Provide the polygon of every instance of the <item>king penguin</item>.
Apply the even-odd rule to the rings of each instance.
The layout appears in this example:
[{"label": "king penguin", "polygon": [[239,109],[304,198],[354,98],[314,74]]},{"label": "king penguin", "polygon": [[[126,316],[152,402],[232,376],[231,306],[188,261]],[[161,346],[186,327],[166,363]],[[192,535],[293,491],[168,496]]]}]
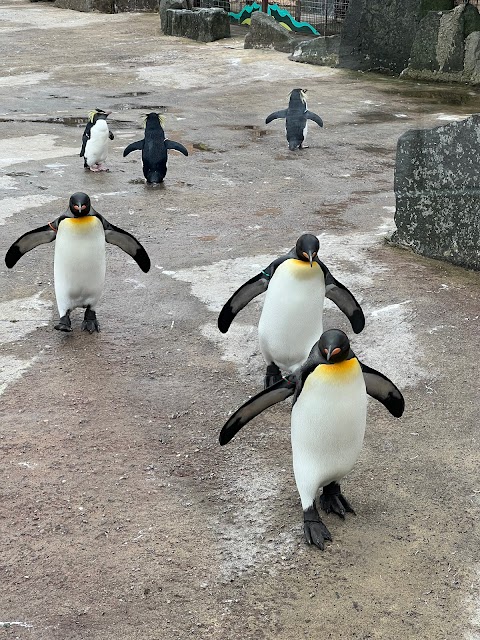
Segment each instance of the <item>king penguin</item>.
[{"label": "king penguin", "polygon": [[66,332],[72,331],[70,316],[72,310],[79,307],[85,309],[82,329],[92,333],[100,330],[95,310],[104,288],[106,266],[105,255],[105,242],[116,245],[133,258],[144,273],[150,270],[150,260],[144,248],[132,235],[110,223],[92,208],[89,196],[81,191],[70,196],[68,209],[51,223],[23,234],[9,249],[5,258],[6,266],[11,269],[25,253],[40,245],[56,240],[54,260],[54,283],[58,310],[60,318],[54,329]]},{"label": "king penguin", "polygon": [[88,122],[82,136],[82,147],[79,155],[84,158],[84,168],[96,172],[109,170],[104,165],[108,152],[108,140],[114,140],[114,135],[110,131],[106,119],[111,112],[99,109],[95,109],[88,113]]},{"label": "king penguin", "polygon": [[132,143],[125,148],[123,155],[125,157],[134,150],[142,150],[142,157],[143,173],[148,185],[162,183],[167,172],[168,149],[179,151],[179,152],[188,157],[188,151],[182,144],[173,141],[166,138],[164,130],[162,126],[163,121],[163,117],[153,111],[147,115],[145,119],[145,132],[144,139]]},{"label": "king penguin", "polygon": [[364,314],[360,306],[348,289],[334,278],[325,264],[318,259],[319,241],[315,235],[303,234],[298,239],[294,248],[287,254],[279,257],[261,272],[240,287],[225,304],[218,317],[218,326],[221,333],[226,333],[237,313],[247,305],[253,298],[266,291],[266,295],[258,327],[260,348],[267,365],[265,380],[265,388],[281,379],[281,370],[292,372],[301,366],[307,358],[313,345],[317,341],[323,330],[323,310],[325,297],[333,301],[348,318],[355,333],[361,332],[365,324]]},{"label": "king penguin", "polygon": [[233,414],[222,428],[219,439],[221,445],[227,444],[244,425],[267,408],[293,395],[293,405],[291,415],[291,440],[295,481],[300,496],[303,512],[305,541],[323,550],[325,540],[332,540],[331,534],[320,518],[316,504],[317,491],[323,488],[318,505],[327,513],[333,512],[343,519],[346,512],[356,513],[341,491],[340,480],[351,471],[361,451],[366,426],[367,394],[382,403],[394,417],[400,417],[404,410],[404,399],[397,387],[384,375],[360,362],[352,351],[347,335],[336,328],[325,332],[314,346],[305,365],[295,374],[290,375],[250,399]]},{"label": "king penguin", "polygon": [[289,148],[292,151],[306,147],[305,143],[308,125],[308,120],[314,121],[318,126],[323,127],[323,120],[316,114],[308,110],[306,100],[306,90],[298,89],[293,89],[290,94],[289,104],[287,109],[278,111],[270,114],[266,119],[266,125],[275,119],[286,118],[286,136]]}]

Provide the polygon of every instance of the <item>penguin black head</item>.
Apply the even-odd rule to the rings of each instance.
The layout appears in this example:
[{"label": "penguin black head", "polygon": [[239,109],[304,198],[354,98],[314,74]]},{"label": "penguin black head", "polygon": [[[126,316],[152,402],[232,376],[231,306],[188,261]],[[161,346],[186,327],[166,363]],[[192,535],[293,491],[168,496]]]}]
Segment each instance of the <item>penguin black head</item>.
[{"label": "penguin black head", "polygon": [[73,194],[70,198],[69,203],[69,210],[73,213],[74,217],[80,217],[84,216],[89,215],[90,211],[91,205],[90,199],[88,195],[82,192],[78,192]]},{"label": "penguin black head", "polygon": [[319,247],[319,241],[317,237],[312,234],[303,234],[297,240],[295,249],[298,259],[304,261],[309,261],[311,267],[314,260],[318,253]]},{"label": "penguin black head", "polygon": [[290,93],[290,100],[295,102],[295,101],[299,100],[303,103],[307,102],[306,101],[306,90],[299,88],[297,89],[293,89]]},{"label": "penguin black head", "polygon": [[89,112],[88,117],[89,115],[89,121],[93,124],[94,124],[100,119],[107,119],[108,115],[110,115],[112,111],[106,111],[97,108]]},{"label": "penguin black head", "polygon": [[159,114],[155,112],[151,112],[144,117],[144,125],[146,129],[147,127],[148,126],[157,127],[160,126],[161,128],[164,122],[164,117]]},{"label": "penguin black head", "polygon": [[350,351],[350,345],[348,337],[343,331],[336,329],[330,329],[323,333],[319,340],[318,345],[321,355],[330,363],[337,363],[347,359]]}]

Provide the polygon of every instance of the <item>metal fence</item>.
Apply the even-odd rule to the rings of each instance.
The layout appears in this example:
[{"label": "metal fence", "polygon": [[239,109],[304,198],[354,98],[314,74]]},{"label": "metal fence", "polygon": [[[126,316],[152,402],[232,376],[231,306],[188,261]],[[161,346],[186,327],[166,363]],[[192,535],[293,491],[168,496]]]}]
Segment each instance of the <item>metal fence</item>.
[{"label": "metal fence", "polygon": [[[340,32],[342,23],[347,11],[349,0],[279,0],[275,3],[269,4],[269,11],[279,22],[283,22],[285,26],[293,31],[298,31],[306,35],[332,35]],[[256,0],[194,0],[194,6],[203,7],[220,7],[229,12],[232,22],[248,26],[251,13],[262,8]]]}]

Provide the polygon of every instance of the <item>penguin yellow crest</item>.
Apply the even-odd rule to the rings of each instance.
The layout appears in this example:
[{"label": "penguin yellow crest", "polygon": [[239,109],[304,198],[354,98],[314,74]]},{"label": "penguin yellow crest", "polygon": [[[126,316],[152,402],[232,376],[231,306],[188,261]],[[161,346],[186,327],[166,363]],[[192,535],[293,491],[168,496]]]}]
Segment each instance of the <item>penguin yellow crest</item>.
[{"label": "penguin yellow crest", "polygon": [[[163,115],[157,114],[160,125],[163,127],[165,121],[165,117]],[[146,121],[148,117],[149,114],[145,114],[147,115],[143,116],[143,123],[144,129],[146,126]]]},{"label": "penguin yellow crest", "polygon": [[97,110],[93,110],[88,113],[88,120],[92,123],[93,123],[95,115],[98,113]]}]

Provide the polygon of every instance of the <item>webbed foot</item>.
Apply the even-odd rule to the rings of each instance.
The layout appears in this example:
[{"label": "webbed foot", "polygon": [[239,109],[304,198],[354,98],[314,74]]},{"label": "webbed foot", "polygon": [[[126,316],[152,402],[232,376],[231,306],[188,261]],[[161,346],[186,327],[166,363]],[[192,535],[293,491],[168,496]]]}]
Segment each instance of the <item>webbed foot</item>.
[{"label": "webbed foot", "polygon": [[95,332],[95,331],[99,332],[100,328],[99,324],[97,320],[95,311],[89,308],[87,308],[84,315],[84,319],[80,328],[87,331],[91,334]]},{"label": "webbed foot", "polygon": [[53,327],[57,330],[65,332],[72,332],[71,322],[70,317],[70,313],[68,310],[67,313],[59,319],[59,322]]},{"label": "webbed foot", "polygon": [[337,482],[332,482],[323,488],[323,492],[320,498],[320,507],[327,513],[333,512],[343,519],[345,518],[345,513],[348,512],[355,514],[354,510],[348,501],[341,492],[340,486]]},{"label": "webbed foot", "polygon": [[266,372],[264,380],[264,388],[266,389],[277,382],[279,382],[282,378],[281,372],[278,366],[274,363],[271,364],[266,367]]},{"label": "webbed foot", "polygon": [[323,522],[321,521],[314,503],[313,505],[304,511],[304,535],[307,544],[312,545],[312,544],[321,550],[324,550],[324,544],[326,540],[331,541],[332,539],[330,532]]}]

